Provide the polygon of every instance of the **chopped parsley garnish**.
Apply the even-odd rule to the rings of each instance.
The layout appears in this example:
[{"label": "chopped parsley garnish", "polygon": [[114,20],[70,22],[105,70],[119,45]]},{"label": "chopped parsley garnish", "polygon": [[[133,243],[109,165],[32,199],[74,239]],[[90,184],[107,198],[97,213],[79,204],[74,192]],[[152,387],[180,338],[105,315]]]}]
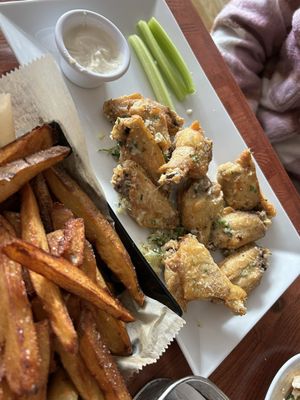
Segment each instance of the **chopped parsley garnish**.
[{"label": "chopped parsley garnish", "polygon": [[225,234],[231,237],[233,234],[232,235],[232,230],[229,223],[227,221],[223,219],[219,219],[218,221],[217,219],[217,225],[222,229]]},{"label": "chopped parsley garnish", "polygon": [[258,190],[257,189],[254,185],[250,185],[250,188],[249,188],[251,192],[256,193],[257,193]]},{"label": "chopped parsley garnish", "polygon": [[98,150],[99,151],[106,152],[112,156],[116,161],[119,161],[120,155],[120,147],[118,143],[116,146],[106,149],[103,148]]},{"label": "chopped parsley garnish", "polygon": [[159,230],[149,235],[148,239],[147,240],[148,242],[160,247],[164,246],[169,240],[176,240],[180,237],[187,233],[184,227],[179,227],[174,229],[166,231],[160,230]]},{"label": "chopped parsley garnish", "polygon": [[199,163],[200,162],[200,158],[199,154],[191,154],[190,157],[195,163]]}]

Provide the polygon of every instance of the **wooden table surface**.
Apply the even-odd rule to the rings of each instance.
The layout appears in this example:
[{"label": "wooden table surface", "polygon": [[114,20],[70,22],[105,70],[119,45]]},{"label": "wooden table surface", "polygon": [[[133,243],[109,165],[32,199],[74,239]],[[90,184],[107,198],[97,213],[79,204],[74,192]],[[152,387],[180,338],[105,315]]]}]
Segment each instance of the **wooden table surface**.
[{"label": "wooden table surface", "polygon": [[[224,391],[231,400],[262,400],[273,377],[282,364],[293,355],[300,352],[300,278],[298,278],[224,361],[209,378]],[[300,197],[281,165],[269,142],[222,59],[196,11],[189,0],[166,0],[205,72],[237,127],[248,145],[254,152],[255,157],[272,187],[296,228],[300,233]],[[133,395],[149,380],[159,377],[179,378],[192,373],[176,342],[174,342],[156,364],[147,367],[128,384]],[[0,74],[8,71],[19,65],[0,32]]]}]

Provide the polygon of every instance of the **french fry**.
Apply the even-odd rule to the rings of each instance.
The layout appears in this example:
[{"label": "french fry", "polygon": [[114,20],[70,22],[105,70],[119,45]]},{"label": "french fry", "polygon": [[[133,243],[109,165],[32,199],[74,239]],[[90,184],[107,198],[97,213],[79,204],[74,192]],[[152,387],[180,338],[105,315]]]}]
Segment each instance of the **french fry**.
[{"label": "french fry", "polygon": [[62,363],[64,367],[76,388],[81,397],[85,400],[103,400],[105,399],[102,392],[99,387],[96,381],[92,375],[86,367],[79,353],[73,354],[66,352],[65,351],[58,342],[55,343],[55,349],[59,355]]},{"label": "french fry", "polygon": [[78,267],[82,265],[85,242],[85,235],[84,222],[82,218],[78,218],[69,220],[65,223],[64,236],[64,250],[62,256],[72,263],[74,265]]},{"label": "french fry", "polygon": [[0,380],[0,400],[17,400],[17,399],[16,395],[12,392],[6,380],[5,379],[1,379],[3,380]]},{"label": "french fry", "polygon": [[46,233],[53,232],[53,226],[51,216],[51,211],[53,206],[53,202],[44,177],[42,173],[36,176],[32,181],[32,186],[39,206],[40,214]]},{"label": "french fry", "polygon": [[1,123],[0,128],[0,147],[4,146],[16,139],[14,125],[12,108],[11,95],[7,93],[0,93],[0,119]]},{"label": "french fry", "polygon": [[17,160],[0,167],[0,202],[5,200],[14,193],[18,191],[25,183],[41,172],[62,160],[69,154],[70,150],[69,148],[61,146],[55,146],[31,155],[25,158]]},{"label": "french fry", "polygon": [[48,394],[47,400],[78,400],[78,394],[73,384],[68,377],[64,370],[61,368],[53,374],[53,375],[49,385]]},{"label": "french fry", "polygon": [[63,204],[57,202],[55,203],[54,203],[52,208],[51,215],[53,223],[54,230],[63,229],[67,221],[75,217],[74,216],[74,215],[71,210],[70,210],[63,205]]},{"label": "french fry", "polygon": [[39,151],[44,150],[54,145],[56,141],[55,133],[49,124],[44,126],[36,128],[12,142],[8,144],[0,149],[0,166],[11,162],[28,156]]},{"label": "french fry", "polygon": [[63,229],[59,229],[54,231],[47,234],[47,239],[50,251],[51,254],[55,256],[61,256],[64,251],[64,231]]},{"label": "french fry", "polygon": [[[9,385],[13,392],[19,395],[30,394],[34,394],[44,383],[40,371],[41,360],[37,340],[36,330],[34,324],[30,304],[27,297],[24,283],[22,279],[22,275],[21,266],[8,258],[0,251],[0,285],[1,295],[4,308],[0,311],[7,316],[6,323],[4,359],[5,367],[5,375]],[[11,240],[11,236],[1,223],[0,228],[0,240],[1,246]]]},{"label": "french fry", "polygon": [[41,365],[40,369],[42,380],[45,383],[39,389],[37,393],[32,395],[25,395],[20,397],[19,400],[47,400],[47,385],[49,369],[51,351],[50,350],[50,329],[48,321],[44,320],[35,324],[36,328],[38,343],[39,348],[41,357]]},{"label": "french fry", "polygon": [[[59,289],[54,283],[38,273],[30,270],[30,277],[35,290],[42,303],[50,321],[52,329],[67,351],[75,352],[77,349],[77,336],[71,320]],[[28,182],[22,189],[21,215],[22,235],[23,239],[48,252],[49,248],[45,231],[41,220],[37,203],[33,192]]]},{"label": "french fry", "polygon": [[[132,348],[129,336],[126,329],[126,326],[123,321],[118,320],[107,313],[94,307],[90,307],[98,330],[112,354],[125,356],[132,354]],[[109,292],[105,282],[100,272],[97,267],[94,253],[92,247],[88,241],[86,241],[84,251],[84,257],[82,267],[82,269],[88,277],[105,290]]]},{"label": "french fry", "polygon": [[130,400],[131,398],[124,381],[120,373],[114,360],[107,347],[101,338],[101,336],[97,330],[92,314],[86,307],[82,312],[82,313],[79,325],[79,350],[82,358],[90,371],[97,381],[105,396],[105,400]]},{"label": "french fry", "polygon": [[138,304],[142,305],[144,301],[144,295],[139,287],[134,267],[126,250],[116,232],[107,220],[97,208],[92,201],[81,189],[63,170],[56,168],[52,168],[45,171],[45,177],[51,190],[57,198],[77,216],[83,218],[85,223],[86,235],[89,241],[95,244],[97,250],[102,259],[121,281],[129,291]]},{"label": "french fry", "polygon": [[17,237],[21,237],[21,224],[20,213],[11,211],[3,211],[3,215],[5,218],[10,224],[14,229]]},{"label": "french fry", "polygon": [[100,288],[92,281],[80,270],[63,258],[53,256],[46,252],[27,242],[17,239],[13,239],[10,243],[5,244],[2,248],[3,253],[13,260],[20,263],[29,269],[37,273],[42,275],[66,290],[90,302],[99,308],[106,311],[115,317],[127,322],[133,321],[132,315],[121,304],[118,300],[110,296],[107,292]]}]

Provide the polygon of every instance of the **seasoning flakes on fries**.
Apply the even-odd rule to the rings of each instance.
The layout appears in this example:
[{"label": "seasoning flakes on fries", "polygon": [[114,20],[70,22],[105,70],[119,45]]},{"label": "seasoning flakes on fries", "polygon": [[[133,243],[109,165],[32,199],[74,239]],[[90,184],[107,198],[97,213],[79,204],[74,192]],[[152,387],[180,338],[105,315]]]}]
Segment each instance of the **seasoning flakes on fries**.
[{"label": "seasoning flakes on fries", "polygon": [[[62,169],[48,169],[66,158],[70,152],[69,147],[57,146],[57,137],[49,124],[34,130],[0,149],[0,202],[1,206],[0,225],[0,307],[0,399],[45,400],[84,400],[127,400],[131,398],[124,381],[111,354],[129,356],[132,349],[125,322],[133,321],[132,315],[111,292],[97,265],[93,246],[138,303],[143,304],[144,296],[138,284],[134,268],[126,251],[114,229],[76,182]],[[8,201],[15,194],[14,202]]]}]

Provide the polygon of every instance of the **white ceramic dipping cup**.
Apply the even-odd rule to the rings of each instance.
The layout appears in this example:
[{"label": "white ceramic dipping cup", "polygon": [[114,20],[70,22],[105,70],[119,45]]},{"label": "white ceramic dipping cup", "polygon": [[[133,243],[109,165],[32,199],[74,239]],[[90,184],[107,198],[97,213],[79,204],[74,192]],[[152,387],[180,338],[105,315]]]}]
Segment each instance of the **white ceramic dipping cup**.
[{"label": "white ceramic dipping cup", "polygon": [[[63,72],[70,81],[83,88],[94,88],[99,86],[105,82],[113,81],[121,77],[128,69],[130,61],[130,52],[128,44],[125,38],[119,29],[109,20],[103,16],[94,12],[82,9],[71,10],[63,14],[58,20],[55,27],[55,40],[60,56],[60,65]],[[88,26],[92,28],[96,28],[101,34],[101,30],[112,44],[119,55],[117,66],[108,71],[102,72],[96,72],[89,70],[78,63],[75,58],[71,56],[65,45],[65,41],[66,35],[72,30],[83,26]]]}]

